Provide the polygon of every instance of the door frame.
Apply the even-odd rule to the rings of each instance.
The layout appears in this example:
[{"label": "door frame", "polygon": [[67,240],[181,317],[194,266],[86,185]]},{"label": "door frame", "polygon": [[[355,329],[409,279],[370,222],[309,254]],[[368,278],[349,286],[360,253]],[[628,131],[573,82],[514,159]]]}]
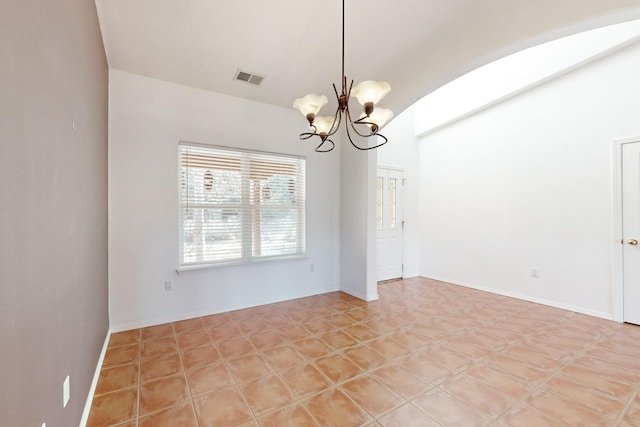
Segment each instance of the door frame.
[{"label": "door frame", "polygon": [[612,233],[612,314],[613,320],[620,322],[624,322],[624,289],[623,266],[623,210],[622,206],[623,202],[622,197],[622,152],[624,144],[635,143],[640,143],[640,136],[613,140],[613,180]]},{"label": "door frame", "polygon": [[[405,277],[404,263],[405,247],[405,230],[404,226],[405,208],[405,183],[406,177],[405,168],[384,164],[376,164],[376,177],[378,169],[384,169],[402,173],[402,195],[401,200],[398,201],[401,205],[402,218],[399,218],[401,225],[401,233],[402,241],[401,254],[403,269],[402,267],[401,278],[404,279]],[[377,241],[377,234],[376,239]],[[377,257],[377,250],[376,255]]]}]

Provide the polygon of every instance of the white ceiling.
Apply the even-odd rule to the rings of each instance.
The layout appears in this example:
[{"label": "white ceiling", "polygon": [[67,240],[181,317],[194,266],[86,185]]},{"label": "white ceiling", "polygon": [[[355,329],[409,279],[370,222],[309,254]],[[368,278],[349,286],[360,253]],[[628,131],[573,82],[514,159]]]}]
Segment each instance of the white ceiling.
[{"label": "white ceiling", "polygon": [[[332,82],[339,86],[341,75],[341,0],[240,0],[230,1],[208,0],[96,0],[108,63],[111,68],[288,108],[292,105],[294,99],[313,92],[332,97]],[[393,90],[382,103],[397,114],[428,93],[470,70],[506,55],[541,42],[599,26],[640,18],[640,0],[346,0],[346,77],[357,82],[370,79],[389,81]],[[233,80],[238,69],[267,77],[259,87]]]}]

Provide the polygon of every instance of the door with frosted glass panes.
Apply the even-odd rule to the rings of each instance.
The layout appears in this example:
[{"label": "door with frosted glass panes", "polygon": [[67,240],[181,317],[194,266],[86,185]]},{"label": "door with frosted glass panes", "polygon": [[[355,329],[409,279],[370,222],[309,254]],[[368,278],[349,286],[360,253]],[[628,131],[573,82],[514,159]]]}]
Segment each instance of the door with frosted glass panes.
[{"label": "door with frosted glass panes", "polygon": [[625,322],[640,325],[640,199],[640,141],[623,144],[622,149],[622,223],[623,233],[621,242],[623,246],[623,318]]},{"label": "door with frosted glass panes", "polygon": [[403,218],[402,214],[403,188],[403,172],[399,170],[383,168],[378,168],[376,183],[376,212],[377,246],[377,281],[383,281],[402,277],[403,273]]}]

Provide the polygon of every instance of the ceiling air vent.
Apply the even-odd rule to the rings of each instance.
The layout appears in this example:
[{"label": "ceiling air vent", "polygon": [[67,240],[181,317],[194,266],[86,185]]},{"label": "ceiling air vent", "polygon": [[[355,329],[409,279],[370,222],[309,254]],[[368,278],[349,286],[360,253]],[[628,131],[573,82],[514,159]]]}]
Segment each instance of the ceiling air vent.
[{"label": "ceiling air vent", "polygon": [[235,80],[238,80],[246,82],[255,85],[260,85],[265,76],[261,76],[254,74],[242,71],[238,71],[235,77]]}]

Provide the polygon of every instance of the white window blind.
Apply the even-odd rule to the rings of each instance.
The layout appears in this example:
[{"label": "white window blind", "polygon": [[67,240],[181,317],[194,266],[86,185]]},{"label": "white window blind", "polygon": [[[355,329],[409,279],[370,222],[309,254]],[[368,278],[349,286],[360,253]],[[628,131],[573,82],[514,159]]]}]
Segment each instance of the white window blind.
[{"label": "white window blind", "polygon": [[305,158],[181,142],[179,147],[180,157],[180,266],[184,268],[208,265],[248,262],[264,259],[296,256],[305,254]]}]

